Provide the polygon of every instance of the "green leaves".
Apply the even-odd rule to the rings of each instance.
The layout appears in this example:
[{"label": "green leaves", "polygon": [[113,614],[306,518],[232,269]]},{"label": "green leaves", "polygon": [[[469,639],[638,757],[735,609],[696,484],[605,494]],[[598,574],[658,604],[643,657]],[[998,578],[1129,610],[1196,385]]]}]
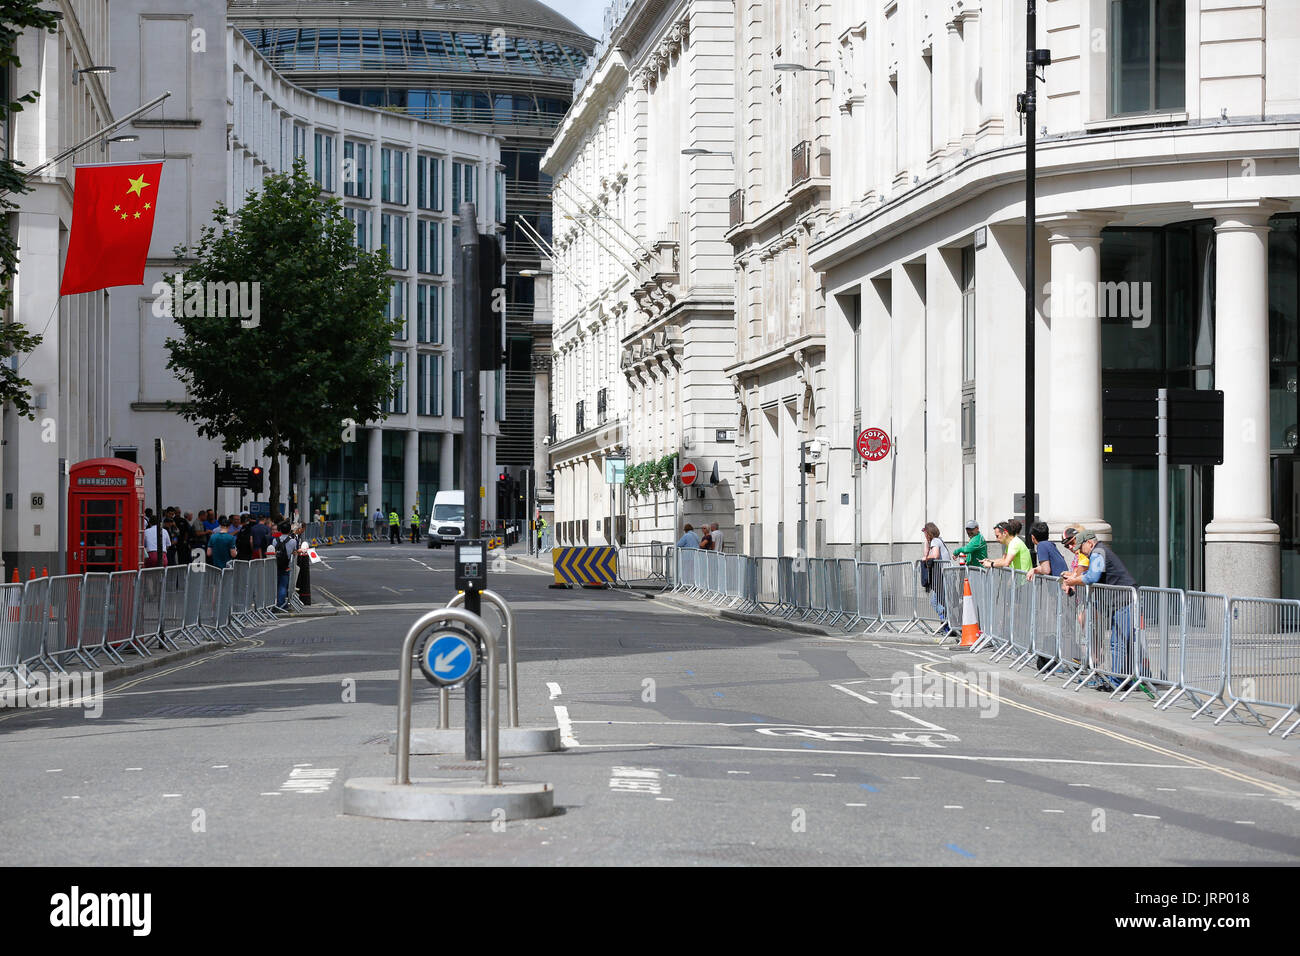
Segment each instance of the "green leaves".
[{"label": "green leaves", "polygon": [[630,492],[638,497],[670,488],[676,473],[677,452],[672,452],[660,458],[629,466],[625,473],[625,482]]},{"label": "green leaves", "polygon": [[[20,416],[34,420],[29,391],[32,383],[12,368],[8,360],[12,356],[29,352],[39,345],[41,336],[16,323],[6,321],[0,328],[0,405],[10,404]],[[36,0],[0,0],[0,70],[12,77],[21,64],[16,52],[16,41],[23,30],[31,28],[54,31],[59,19],[53,11],[42,9]],[[12,301],[12,278],[19,264],[19,248],[13,230],[0,230],[0,313],[8,315]],[[0,160],[0,216],[18,207],[9,197],[30,191],[19,165],[7,157]],[[38,93],[31,91],[0,100],[0,122],[23,109],[23,103],[35,103]]]},{"label": "green leaves", "polygon": [[235,215],[219,205],[191,255],[198,260],[183,273],[183,283],[257,283],[260,312],[255,328],[228,314],[174,315],[180,334],[167,340],[169,363],[193,399],[178,410],[205,437],[220,439],[228,451],[250,441],[265,442],[264,454],[316,456],[341,446],[343,419],[361,422],[379,419],[398,379],[388,361],[397,323],[382,316],[389,293],[387,254],[356,249],[353,225],[343,218],[339,200],[322,196],[300,158],[292,173],[268,178]]}]

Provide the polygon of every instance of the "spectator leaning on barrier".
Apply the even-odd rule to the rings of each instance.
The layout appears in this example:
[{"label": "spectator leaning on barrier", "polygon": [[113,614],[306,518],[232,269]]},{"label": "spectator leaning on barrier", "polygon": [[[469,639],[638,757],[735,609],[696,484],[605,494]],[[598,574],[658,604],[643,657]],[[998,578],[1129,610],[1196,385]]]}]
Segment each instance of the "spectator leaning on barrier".
[{"label": "spectator leaning on barrier", "polygon": [[1054,544],[1049,540],[1050,536],[1048,525],[1044,522],[1036,522],[1031,529],[1031,539],[1036,563],[1027,576],[1031,581],[1036,574],[1050,575],[1058,577],[1066,573],[1067,567],[1064,559]]},{"label": "spectator leaning on barrier", "polygon": [[711,530],[708,524],[704,524],[701,528],[699,547],[702,550],[710,551],[714,550],[714,541],[711,534]]},{"label": "spectator leaning on barrier", "polygon": [[719,528],[719,523],[713,522],[710,528],[710,534],[712,538],[714,550],[720,553],[723,552],[723,540],[722,533]]},{"label": "spectator leaning on barrier", "polygon": [[1000,559],[985,559],[982,563],[984,567],[1000,568],[1007,567],[1027,572],[1032,568],[1032,561],[1028,548],[1018,535],[1023,526],[1017,519],[1010,519],[995,526],[995,535],[1006,551]]},{"label": "spectator leaning on barrier", "polygon": [[[1075,540],[1081,556],[1087,559],[1087,568],[1069,572],[1062,581],[1065,586],[1101,584],[1109,586],[1135,588],[1139,586],[1128,570],[1112,550],[1097,539],[1095,533],[1082,529],[1076,535]],[[1118,672],[1126,672],[1128,668],[1129,650],[1133,636],[1133,624],[1132,605],[1130,601],[1117,600],[1109,623],[1111,643],[1111,668]],[[1100,684],[1103,690],[1117,686],[1113,679],[1105,676]],[[1101,622],[1096,622],[1094,626],[1100,626]]]},{"label": "spectator leaning on barrier", "polygon": [[683,536],[676,542],[676,547],[683,548],[698,549],[700,545],[700,540],[692,525],[688,523],[683,526]]},{"label": "spectator leaning on barrier", "polygon": [[965,529],[969,540],[965,545],[953,550],[953,554],[956,559],[959,555],[962,562],[969,565],[976,564],[981,564],[988,558],[988,552],[986,540],[980,532],[978,523],[973,519],[966,521]]}]

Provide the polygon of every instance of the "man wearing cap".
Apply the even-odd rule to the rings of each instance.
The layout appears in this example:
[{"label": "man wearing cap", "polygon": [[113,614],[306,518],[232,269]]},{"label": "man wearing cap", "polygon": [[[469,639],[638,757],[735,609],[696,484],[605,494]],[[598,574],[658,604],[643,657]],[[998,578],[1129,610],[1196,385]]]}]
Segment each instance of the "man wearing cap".
[{"label": "man wearing cap", "polygon": [[966,545],[952,550],[954,557],[968,565],[977,565],[988,558],[987,542],[980,532],[978,522],[972,519],[966,522],[965,529],[969,539]]},{"label": "man wearing cap", "polygon": [[[1087,570],[1073,570],[1062,577],[1063,586],[1102,584],[1107,586],[1137,588],[1137,583],[1120,559],[1089,530],[1084,529],[1075,533],[1074,542],[1080,556],[1087,559]],[[1111,654],[1109,670],[1122,674],[1128,670],[1129,649],[1133,636],[1133,626],[1131,601],[1118,600],[1110,622]],[[1113,687],[1118,686],[1109,678],[1103,678],[1104,683]]]}]

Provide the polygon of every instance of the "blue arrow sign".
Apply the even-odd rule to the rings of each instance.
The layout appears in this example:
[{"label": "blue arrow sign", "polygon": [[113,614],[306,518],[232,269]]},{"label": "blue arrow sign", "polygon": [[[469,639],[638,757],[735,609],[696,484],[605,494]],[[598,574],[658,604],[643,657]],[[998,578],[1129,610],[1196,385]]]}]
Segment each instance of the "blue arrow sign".
[{"label": "blue arrow sign", "polygon": [[454,634],[444,634],[426,643],[420,669],[434,682],[447,685],[455,684],[463,680],[475,671],[478,665],[478,649],[475,642],[463,636]]}]

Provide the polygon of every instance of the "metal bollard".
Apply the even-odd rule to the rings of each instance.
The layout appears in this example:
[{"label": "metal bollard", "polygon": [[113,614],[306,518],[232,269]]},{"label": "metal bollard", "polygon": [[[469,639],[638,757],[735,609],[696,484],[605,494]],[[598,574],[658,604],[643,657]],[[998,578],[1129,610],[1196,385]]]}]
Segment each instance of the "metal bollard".
[{"label": "metal bollard", "polygon": [[437,623],[454,622],[468,627],[486,647],[489,687],[487,698],[488,719],[485,778],[486,786],[499,786],[498,736],[499,714],[499,695],[497,669],[498,659],[496,638],[481,617],[459,608],[441,608],[427,613],[414,623],[405,637],[399,662],[399,685],[396,784],[409,785],[412,679],[411,673],[416,641]]},{"label": "metal bollard", "polygon": [[[499,594],[490,590],[481,590],[479,596],[496,607],[502,614],[507,644],[507,670],[508,718],[510,728],[519,727],[518,708],[515,628],[515,621],[513,613],[508,604]],[[450,608],[463,607],[465,600],[465,593],[459,593],[445,605]],[[446,725],[440,723],[440,729],[446,729]]]}]

